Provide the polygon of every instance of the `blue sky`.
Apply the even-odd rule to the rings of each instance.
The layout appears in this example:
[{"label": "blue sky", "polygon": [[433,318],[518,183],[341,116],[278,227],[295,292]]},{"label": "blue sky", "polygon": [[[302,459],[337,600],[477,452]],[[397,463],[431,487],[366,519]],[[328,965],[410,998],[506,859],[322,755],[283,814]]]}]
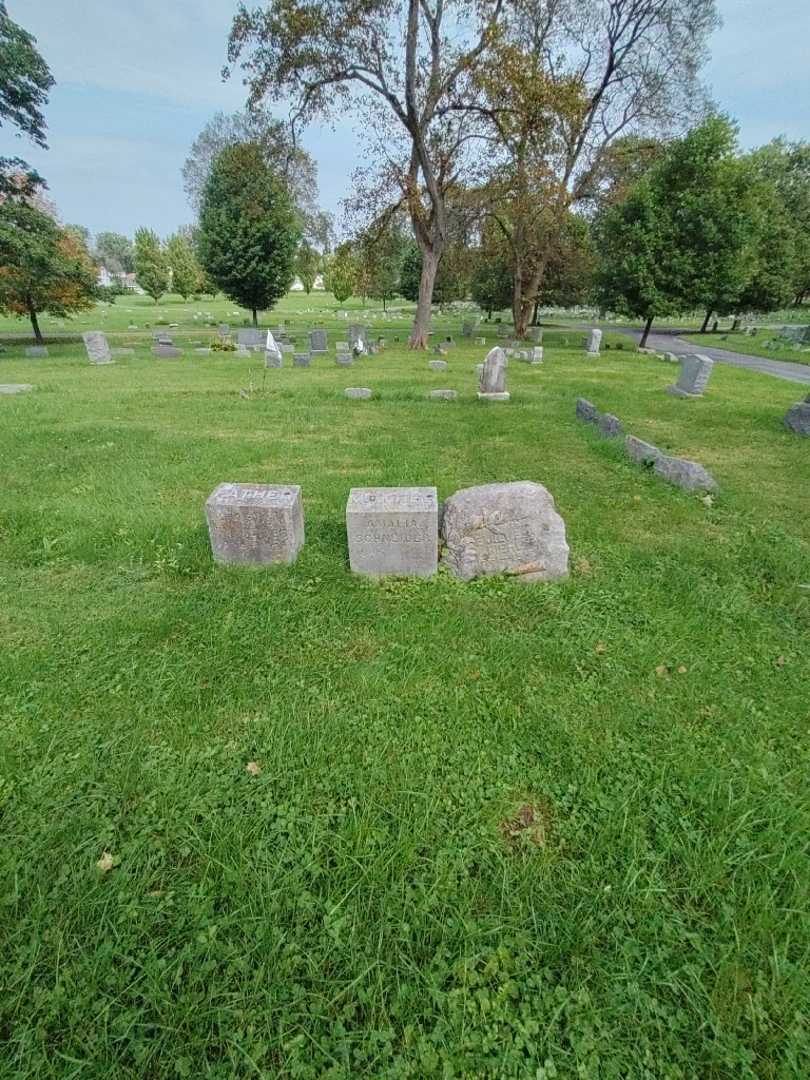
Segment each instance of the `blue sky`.
[{"label": "blue sky", "polygon": [[[225,58],[225,43],[236,0],[8,0],[9,14],[36,36],[57,81],[47,111],[50,149],[45,153],[14,137],[5,126],[0,132],[0,152],[22,155],[46,177],[63,221],[84,224],[94,233],[106,229],[132,234],[138,225],[148,225],[165,235],[193,218],[183,194],[180,170],[192,140],[215,110],[234,111],[244,104],[244,90],[237,78],[223,84],[219,74]],[[810,32],[810,2],[800,0],[718,0],[724,25],[711,42],[712,57],[705,76],[716,101],[739,122],[742,146],[755,146],[783,133],[790,139],[810,139],[810,68],[806,53]],[[336,212],[348,192],[357,144],[348,120],[343,127],[309,129],[303,143],[320,165],[321,205]]]}]

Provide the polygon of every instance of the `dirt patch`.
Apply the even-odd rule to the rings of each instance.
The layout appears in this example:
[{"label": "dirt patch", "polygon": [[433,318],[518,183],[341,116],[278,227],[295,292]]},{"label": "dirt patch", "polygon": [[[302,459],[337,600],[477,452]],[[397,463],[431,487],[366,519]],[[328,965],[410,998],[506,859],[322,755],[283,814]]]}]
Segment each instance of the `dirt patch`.
[{"label": "dirt patch", "polygon": [[543,848],[548,845],[551,832],[551,816],[549,806],[543,800],[522,803],[513,816],[503,819],[498,825],[504,840],[510,848],[516,850],[527,846],[532,847]]}]

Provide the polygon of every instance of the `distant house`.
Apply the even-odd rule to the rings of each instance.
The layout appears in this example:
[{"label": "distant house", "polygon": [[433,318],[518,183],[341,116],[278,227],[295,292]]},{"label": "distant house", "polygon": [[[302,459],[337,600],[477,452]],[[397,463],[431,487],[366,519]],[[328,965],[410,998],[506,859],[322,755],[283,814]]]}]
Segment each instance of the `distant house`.
[{"label": "distant house", "polygon": [[[324,291],[325,288],[322,275],[318,274],[314,280],[313,287],[313,291]],[[304,292],[304,287],[299,277],[295,277],[294,281],[290,287],[290,292]]]},{"label": "distant house", "polygon": [[143,291],[137,283],[135,273],[109,271],[106,266],[102,264],[99,268],[97,279],[97,285],[109,287],[109,286],[116,285],[125,290],[134,292],[143,296]]}]

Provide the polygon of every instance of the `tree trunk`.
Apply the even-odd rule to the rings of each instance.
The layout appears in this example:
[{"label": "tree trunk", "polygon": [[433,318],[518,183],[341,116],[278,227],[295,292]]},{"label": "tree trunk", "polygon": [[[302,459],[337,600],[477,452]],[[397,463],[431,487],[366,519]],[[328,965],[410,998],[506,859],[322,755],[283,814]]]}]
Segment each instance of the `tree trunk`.
[{"label": "tree trunk", "polygon": [[706,313],[706,315],[700,331],[702,334],[707,332],[709,321],[713,312],[710,308]]},{"label": "tree trunk", "polygon": [[530,325],[534,327],[538,326],[539,324],[538,320],[540,303],[539,298],[535,300],[533,313]]},{"label": "tree trunk", "polygon": [[35,341],[37,345],[42,345],[45,343],[41,333],[36,312],[30,309],[29,313],[30,319],[34,334]]},{"label": "tree trunk", "polygon": [[422,268],[416,314],[409,343],[409,347],[413,349],[424,349],[428,347],[434,285],[440,258],[433,250],[423,250]]},{"label": "tree trunk", "polygon": [[639,344],[639,348],[646,348],[647,341],[653,321],[654,316],[650,316],[647,320]]},{"label": "tree trunk", "polygon": [[731,333],[737,330],[739,326],[740,319],[740,315],[734,315],[733,320],[731,328]]},{"label": "tree trunk", "polygon": [[258,327],[257,313],[257,309],[253,307],[252,312],[252,322],[254,327]]}]

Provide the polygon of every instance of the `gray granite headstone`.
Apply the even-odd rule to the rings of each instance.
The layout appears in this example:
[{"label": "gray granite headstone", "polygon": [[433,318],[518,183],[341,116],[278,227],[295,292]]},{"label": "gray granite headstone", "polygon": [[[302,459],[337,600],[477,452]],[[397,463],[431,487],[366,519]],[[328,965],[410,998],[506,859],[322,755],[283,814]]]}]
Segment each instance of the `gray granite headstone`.
[{"label": "gray granite headstone", "polygon": [[0,394],[5,395],[14,395],[32,391],[34,388],[32,384],[0,384]]},{"label": "gray granite headstone", "polygon": [[455,400],[458,395],[456,390],[450,389],[437,389],[429,392],[428,398],[440,400]]},{"label": "gray granite headstone", "polygon": [[587,342],[587,353],[599,356],[602,338],[602,330],[594,328],[590,331]]},{"label": "gray granite headstone", "polygon": [[347,342],[343,341],[336,343],[335,348],[336,353],[347,354],[351,353],[351,345]]},{"label": "gray granite headstone", "polygon": [[39,358],[48,356],[48,349],[44,346],[30,346],[25,349],[25,357]]},{"label": "gray granite headstone", "polygon": [[578,398],[576,404],[575,413],[577,418],[585,422],[596,424],[599,414],[599,412],[593,404],[586,399]]},{"label": "gray granite headstone", "polygon": [[529,338],[535,345],[539,345],[542,343],[543,335],[543,328],[539,326],[534,326],[529,328]]},{"label": "gray granite headstone", "polygon": [[182,350],[173,346],[158,342],[153,346],[152,353],[156,358],[169,359],[178,358],[182,356]]},{"label": "gray granite headstone", "polygon": [[84,332],[82,336],[88,359],[91,364],[105,364],[113,362],[111,351],[105,334],[99,331]]},{"label": "gray granite headstone", "polygon": [[309,335],[311,352],[319,354],[327,352],[327,334],[325,330],[317,329],[311,331]]},{"label": "gray granite headstone", "polygon": [[274,349],[265,350],[265,364],[266,368],[283,368],[283,355],[281,349],[276,348]]},{"label": "gray granite headstone", "polygon": [[460,490],[445,501],[442,522],[442,534],[446,551],[445,562],[455,576],[465,581],[478,577],[504,573],[516,576],[526,582],[555,580],[567,575],[569,550],[563,520],[556,510],[553,497],[542,485],[529,481],[496,483]]},{"label": "gray granite headstone", "polygon": [[439,360],[433,360],[429,362],[429,368],[434,371],[442,371],[447,370],[449,364],[445,361]]},{"label": "gray granite headstone", "polygon": [[784,419],[784,423],[790,430],[799,435],[810,437],[810,397],[803,402],[797,403],[790,408]]},{"label": "gray granite headstone", "polygon": [[237,344],[250,350],[264,348],[266,334],[257,328],[246,328],[237,331]]},{"label": "gray granite headstone", "polygon": [[218,486],[208,499],[205,507],[214,559],[221,563],[247,565],[262,565],[294,562],[304,543],[304,522],[300,487],[296,485],[271,485],[232,483],[223,483]]},{"label": "gray granite headstone", "polygon": [[337,354],[335,363],[339,366],[346,367],[353,365],[353,356],[350,354]]},{"label": "gray granite headstone", "polygon": [[465,321],[462,326],[462,336],[468,339],[472,337],[474,330],[474,324],[471,322],[467,322]]},{"label": "gray granite headstone", "polygon": [[529,352],[529,363],[533,365],[538,365],[544,363],[544,350],[543,346],[534,346]]},{"label": "gray granite headstone", "polygon": [[506,369],[507,359],[504,350],[499,347],[494,347],[488,354],[484,362],[480,380],[480,386],[478,396],[479,400],[492,401],[509,401],[510,396],[506,389]]},{"label": "gray granite headstone", "polygon": [[374,577],[390,575],[428,577],[436,573],[438,562],[438,501],[436,487],[413,487],[409,488],[357,488],[351,490],[346,509],[346,517],[350,566],[353,572]]},{"label": "gray granite headstone", "polygon": [[293,366],[301,368],[309,368],[311,361],[310,353],[293,353]]},{"label": "gray granite headstone", "polygon": [[373,395],[373,391],[368,388],[354,387],[344,389],[344,395],[348,398],[358,400],[366,400],[371,399]]},{"label": "gray granite headstone", "polygon": [[631,459],[640,464],[652,465],[655,473],[669,482],[685,490],[692,491],[702,490],[707,491],[716,491],[718,487],[717,483],[711,475],[701,464],[689,460],[666,455],[660,449],[629,434],[625,439],[625,452]]},{"label": "gray granite headstone", "polygon": [[681,372],[677,383],[667,388],[667,392],[673,396],[692,398],[702,396],[714,366],[714,361],[707,356],[698,354],[692,354],[681,357]]}]

